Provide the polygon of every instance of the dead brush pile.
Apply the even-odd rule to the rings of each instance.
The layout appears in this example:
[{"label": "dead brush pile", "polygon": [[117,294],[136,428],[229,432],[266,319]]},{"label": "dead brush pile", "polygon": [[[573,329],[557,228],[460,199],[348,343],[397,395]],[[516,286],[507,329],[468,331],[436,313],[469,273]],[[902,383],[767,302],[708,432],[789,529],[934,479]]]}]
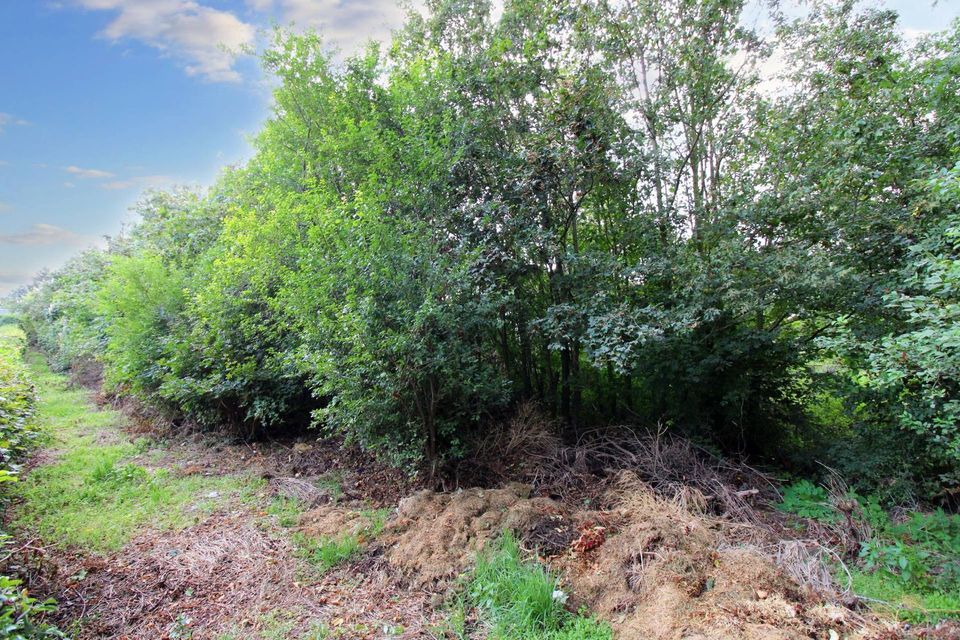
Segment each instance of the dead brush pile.
[{"label": "dead brush pile", "polygon": [[578,515],[581,520],[604,516],[610,524],[603,528],[603,543],[582,552],[573,551],[555,560],[576,596],[603,618],[611,621],[619,637],[653,639],[692,638],[731,639],[829,638],[831,630],[840,637],[868,637],[866,621],[853,612],[825,601],[821,594],[798,583],[773,562],[773,558],[756,545],[730,544],[728,523],[699,511],[704,502],[664,499],[634,474],[622,473],[607,498],[613,507],[610,512]]},{"label": "dead brush pile", "polygon": [[601,497],[611,480],[621,471],[629,471],[647,483],[656,494],[669,500],[694,501],[706,512],[741,522],[756,522],[756,503],[763,501],[775,501],[780,497],[775,482],[767,475],[743,463],[733,462],[715,455],[685,439],[668,434],[664,428],[649,432],[638,432],[626,427],[588,432],[574,446],[566,446],[556,434],[560,427],[533,403],[525,403],[511,420],[491,426],[473,446],[474,456],[455,473],[460,486],[483,485],[491,486],[517,481],[532,485],[535,493],[575,503],[587,498]]},{"label": "dead brush pile", "polygon": [[525,546],[560,573],[577,606],[584,605],[614,626],[618,638],[673,639],[874,638],[877,628],[854,611],[841,605],[843,588],[835,584],[826,563],[840,559],[819,542],[786,538],[774,515],[762,507],[778,498],[775,482],[757,470],[713,456],[685,440],[659,432],[643,436],[626,430],[615,436],[593,436],[572,447],[563,447],[534,407],[529,407],[481,444],[476,474],[500,481],[500,488],[474,488],[452,492],[420,491],[403,500],[380,540],[384,558],[416,587],[442,592],[471,565],[477,553],[506,529],[514,531]]},{"label": "dead brush pile", "polygon": [[547,497],[530,497],[530,486],[514,483],[500,489],[472,489],[449,493],[421,491],[404,500],[380,541],[385,559],[416,587],[441,592],[447,589],[457,575],[469,568],[478,552],[508,529],[516,532],[525,545],[561,574],[564,586],[573,593],[573,608],[583,605],[612,624],[618,637],[656,640],[677,638],[746,639],[832,638],[831,631],[845,638],[871,637],[872,629],[860,615],[832,603],[811,587],[800,584],[774,562],[774,556],[758,544],[731,542],[743,534],[721,518],[703,513],[704,500],[665,500],[635,474],[620,473],[605,496],[609,508],[598,510],[577,509]]}]

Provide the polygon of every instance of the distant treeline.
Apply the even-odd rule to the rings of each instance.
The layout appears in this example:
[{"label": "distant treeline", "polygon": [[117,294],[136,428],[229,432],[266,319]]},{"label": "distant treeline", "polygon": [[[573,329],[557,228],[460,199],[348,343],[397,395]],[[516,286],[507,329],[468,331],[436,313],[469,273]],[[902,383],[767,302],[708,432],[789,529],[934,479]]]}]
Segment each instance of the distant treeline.
[{"label": "distant treeline", "polygon": [[770,11],[768,35],[750,30],[743,0],[513,0],[495,20],[484,0],[433,0],[425,15],[413,14],[391,42],[340,62],[327,53],[319,36],[279,32],[261,60],[276,82],[274,113],[255,139],[256,155],[245,165],[228,169],[210,190],[147,193],[137,209],[142,221],[103,251],[88,251],[35,283],[17,302],[29,337],[64,367],[86,358],[104,363],[106,384],[197,424],[253,435],[310,422],[404,462],[433,469],[467,454],[471,442],[523,400],[534,399],[557,418],[569,439],[610,424],[665,425],[706,445],[799,469],[819,459],[892,498],[944,495],[960,481],[960,258],[960,28],[906,42],[892,12],[858,8],[853,2],[815,2],[801,20]]}]

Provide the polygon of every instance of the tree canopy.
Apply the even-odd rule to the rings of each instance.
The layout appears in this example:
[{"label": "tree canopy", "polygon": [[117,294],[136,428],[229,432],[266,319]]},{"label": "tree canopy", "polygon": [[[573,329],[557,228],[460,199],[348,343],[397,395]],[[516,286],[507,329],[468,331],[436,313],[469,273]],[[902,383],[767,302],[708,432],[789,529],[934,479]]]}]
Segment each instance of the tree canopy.
[{"label": "tree canopy", "polygon": [[663,425],[710,446],[792,468],[821,459],[892,495],[942,496],[960,484],[960,306],[960,152],[960,26],[914,41],[903,40],[893,12],[862,8],[852,1],[814,3],[801,19],[771,9],[771,33],[746,27],[744,0],[509,0],[498,16],[486,0],[431,0],[423,14],[413,13],[388,47],[374,45],[341,61],[325,49],[320,35],[277,32],[261,62],[276,79],[273,113],[255,139],[255,156],[206,190],[146,194],[137,209],[142,221],[103,251],[89,251],[39,281],[19,302],[28,334],[64,367],[87,358],[103,362],[106,381],[182,419],[251,436],[309,423],[433,473],[467,453],[471,441],[522,401],[533,400],[560,419],[568,439],[616,424]]}]

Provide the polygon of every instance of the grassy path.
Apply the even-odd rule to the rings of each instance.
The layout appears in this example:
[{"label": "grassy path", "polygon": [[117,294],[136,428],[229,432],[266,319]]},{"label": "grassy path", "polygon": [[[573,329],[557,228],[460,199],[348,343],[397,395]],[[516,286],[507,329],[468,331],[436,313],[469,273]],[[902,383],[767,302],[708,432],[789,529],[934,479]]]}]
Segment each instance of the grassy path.
[{"label": "grassy path", "polygon": [[119,411],[96,407],[90,399],[88,391],[70,386],[66,377],[51,371],[41,356],[30,352],[28,359],[30,373],[40,395],[36,418],[40,426],[51,437],[49,448],[40,455],[39,463],[17,486],[14,493],[19,502],[12,514],[12,528],[39,536],[45,544],[61,548],[78,547],[87,551],[104,552],[117,550],[146,528],[155,530],[180,529],[199,523],[219,506],[230,500],[250,501],[262,485],[262,481],[243,474],[216,476],[180,475],[168,467],[151,467],[150,461],[161,457],[164,448],[147,438],[131,439],[123,430],[127,420]]},{"label": "grassy path", "polygon": [[[36,455],[32,466],[12,490],[13,503],[7,514],[9,529],[20,539],[44,548],[44,566],[33,579],[36,592],[55,596],[61,605],[55,621],[75,639],[150,640],[305,640],[433,637],[419,631],[427,622],[426,595],[401,593],[381,568],[357,570],[364,549],[349,535],[315,539],[296,530],[304,504],[276,496],[262,477],[274,461],[243,445],[210,445],[185,439],[165,442],[133,434],[126,414],[94,404],[89,391],[70,384],[66,376],[53,372],[39,353],[28,353],[26,359],[39,399],[34,419],[46,436],[46,447]],[[381,527],[387,512],[358,503],[350,508]]]}]

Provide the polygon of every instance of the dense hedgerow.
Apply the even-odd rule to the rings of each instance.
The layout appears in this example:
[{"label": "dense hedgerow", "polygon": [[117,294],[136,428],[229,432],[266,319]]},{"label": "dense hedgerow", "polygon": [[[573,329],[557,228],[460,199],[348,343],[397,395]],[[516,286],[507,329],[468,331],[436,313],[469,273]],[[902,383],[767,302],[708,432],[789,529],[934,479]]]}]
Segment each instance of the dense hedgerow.
[{"label": "dense hedgerow", "polygon": [[[956,28],[908,44],[898,33],[895,13],[819,1],[798,21],[773,12],[773,32],[761,35],[740,24],[744,1],[628,3],[511,0],[496,19],[485,0],[434,0],[423,15],[413,14],[385,50],[374,45],[340,63],[326,52],[318,36],[279,33],[261,60],[276,82],[273,114],[256,137],[254,158],[228,171],[206,192],[149,193],[139,207],[142,222],[104,251],[87,253],[42,279],[19,301],[28,335],[62,366],[93,357],[103,363],[108,387],[132,393],[180,418],[253,436],[312,422],[405,462],[439,464],[463,456],[480,429],[531,398],[560,418],[569,439],[612,422],[660,423],[712,446],[800,468],[819,456],[893,499],[950,496],[960,467],[955,306],[960,110],[960,37]],[[775,50],[784,64],[774,93],[758,69]],[[899,446],[881,455],[881,442]]]},{"label": "dense hedgerow", "polygon": [[22,332],[12,324],[2,324],[0,328],[0,484],[16,480],[20,465],[28,454],[36,447],[41,436],[40,432],[29,422],[36,405],[36,393],[33,385],[29,379],[22,361],[25,342]]},{"label": "dense hedgerow", "polygon": [[[0,501],[5,502],[7,497],[4,485],[17,481],[21,464],[29,453],[38,445],[41,434],[31,422],[36,403],[35,389],[28,377],[22,360],[25,344],[24,335],[13,323],[6,322],[7,316],[0,316]],[[54,609],[53,601],[40,601],[30,596],[20,580],[10,576],[0,575],[0,640],[38,640],[42,638],[65,638],[57,629],[37,621],[38,617]],[[5,563],[7,559],[7,548],[11,541],[7,535],[0,531],[0,562]]]}]

